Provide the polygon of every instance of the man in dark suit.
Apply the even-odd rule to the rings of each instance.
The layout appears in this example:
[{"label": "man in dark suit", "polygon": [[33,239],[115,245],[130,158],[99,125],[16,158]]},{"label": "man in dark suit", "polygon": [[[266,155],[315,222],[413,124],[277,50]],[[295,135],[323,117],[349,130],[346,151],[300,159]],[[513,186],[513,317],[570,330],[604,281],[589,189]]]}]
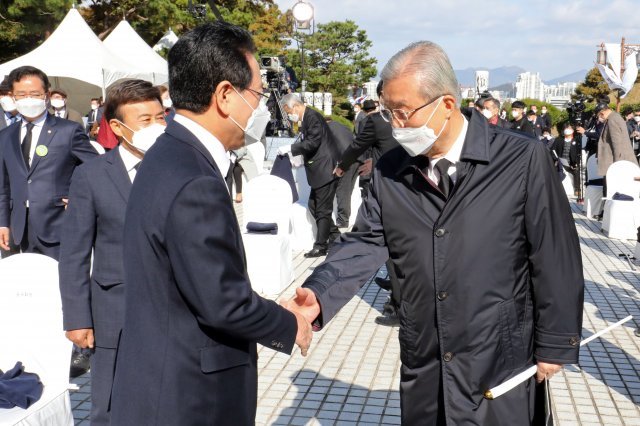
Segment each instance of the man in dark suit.
[{"label": "man in dark suit", "polygon": [[123,242],[126,205],[137,169],[145,153],[132,142],[134,133],[138,139],[140,129],[161,131],[165,125],[164,113],[159,92],[151,83],[140,80],[125,80],[109,88],[105,110],[105,116],[120,142],[119,147],[80,166],[74,172],[69,192],[69,203],[63,225],[59,270],[64,322],[67,338],[81,348],[94,348],[91,358],[91,425],[110,425],[109,401],[111,393],[118,341],[124,318],[124,300]]},{"label": "man in dark suit", "polygon": [[516,100],[518,101],[513,102],[511,106],[512,109],[511,114],[513,118],[511,122],[511,128],[517,130],[521,131],[533,137],[535,134],[534,126],[531,123],[527,118],[524,111],[526,107],[523,101]]},{"label": "man in dark suit", "polygon": [[77,111],[68,107],[67,104],[67,93],[63,89],[58,88],[51,90],[50,99],[51,108],[49,112],[57,117],[69,120],[76,122],[82,126],[84,125],[81,114]]},{"label": "man in dark suit", "polygon": [[301,121],[299,142],[289,145],[281,146],[278,150],[278,154],[283,155],[290,153],[292,156],[303,155],[307,179],[311,189],[308,207],[317,224],[317,234],[313,249],[303,255],[306,257],[319,257],[327,254],[328,245],[341,234],[332,219],[333,203],[337,186],[337,181],[333,173],[340,155],[338,144],[336,143],[330,130],[320,113],[310,108],[306,107],[297,94],[289,94],[282,97],[281,104],[291,121]]},{"label": "man in dark suit", "polygon": [[0,247],[8,251],[10,238],[24,252],[44,254],[58,260],[59,255],[60,233],[71,177],[75,167],[97,155],[81,126],[76,123],[49,115],[46,109],[46,100],[49,95],[49,81],[45,73],[34,67],[25,66],[14,69],[9,75],[14,99],[23,119],[0,132]]},{"label": "man in dark suit", "polygon": [[20,120],[20,116],[17,110],[16,104],[11,94],[11,87],[6,76],[0,85],[0,130],[1,130]]},{"label": "man in dark suit", "polygon": [[[345,228],[349,226],[349,220],[351,213],[351,197],[356,179],[358,175],[358,167],[362,164],[359,162],[354,162],[354,164],[350,167],[342,178],[338,182],[336,192],[337,213],[336,224],[339,228]],[[341,153],[353,142],[354,136],[353,132],[346,126],[338,122],[334,121],[329,117],[324,118],[338,146]]]},{"label": "man in dark suit", "polygon": [[176,114],[152,149],[148,151],[135,179],[128,202],[124,228],[125,320],[118,349],[111,403],[111,421],[113,425],[254,425],[257,400],[257,342],[280,352],[291,353],[295,341],[305,354],[311,340],[311,326],[301,315],[292,313],[252,291],[247,272],[241,234],[224,178],[230,166],[227,151],[243,147],[246,134],[261,134],[254,117],[267,109],[260,101],[263,88],[253,42],[247,30],[222,22],[201,25],[183,35],[170,51],[168,61],[171,92]]},{"label": "man in dark suit", "polygon": [[91,132],[91,131],[95,124],[96,126],[100,123],[103,113],[103,109],[101,105],[100,98],[91,98],[91,108],[89,112],[84,116],[87,117],[87,125],[86,129],[87,133]]}]

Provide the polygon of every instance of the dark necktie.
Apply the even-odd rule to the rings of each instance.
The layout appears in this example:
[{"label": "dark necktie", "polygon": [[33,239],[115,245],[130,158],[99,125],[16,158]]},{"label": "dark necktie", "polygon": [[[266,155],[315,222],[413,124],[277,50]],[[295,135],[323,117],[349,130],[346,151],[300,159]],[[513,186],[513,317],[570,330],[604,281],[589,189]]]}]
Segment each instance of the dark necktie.
[{"label": "dark necktie", "polygon": [[26,128],[27,130],[22,142],[21,148],[23,157],[27,170],[31,169],[29,163],[29,158],[32,140],[32,131],[34,124],[30,122],[26,122]]},{"label": "dark necktie", "polygon": [[445,158],[441,158],[435,165],[434,167],[439,173],[439,178],[438,187],[447,199],[452,187],[452,181],[448,173],[448,170],[452,163]]},{"label": "dark necktie", "polygon": [[141,164],[141,161],[139,161],[134,167],[134,168],[136,171],[136,172],[138,171]]}]

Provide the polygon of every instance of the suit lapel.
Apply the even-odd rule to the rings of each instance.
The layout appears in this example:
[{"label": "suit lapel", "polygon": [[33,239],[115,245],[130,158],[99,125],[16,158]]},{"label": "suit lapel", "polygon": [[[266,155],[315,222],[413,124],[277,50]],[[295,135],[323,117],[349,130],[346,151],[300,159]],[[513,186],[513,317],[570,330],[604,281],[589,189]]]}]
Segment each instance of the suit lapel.
[{"label": "suit lapel", "polygon": [[27,175],[31,175],[34,171],[39,163],[42,157],[37,154],[37,149],[39,145],[43,145],[48,147],[52,140],[56,132],[55,126],[57,123],[56,118],[51,115],[47,113],[47,117],[44,122],[43,127],[38,140],[34,142],[36,142],[36,150],[34,153],[34,158],[32,159],[31,166]]},{"label": "suit lapel", "polygon": [[107,162],[107,172],[110,178],[111,179],[126,203],[128,200],[132,185],[129,176],[119,152],[119,148],[117,147],[105,154],[105,159]]},{"label": "suit lapel", "polygon": [[8,131],[13,132],[9,137],[11,148],[13,152],[15,157],[15,161],[24,172],[26,175],[28,171],[25,164],[21,149],[21,140],[20,136],[21,132],[21,122],[17,123],[19,124],[14,123]]}]

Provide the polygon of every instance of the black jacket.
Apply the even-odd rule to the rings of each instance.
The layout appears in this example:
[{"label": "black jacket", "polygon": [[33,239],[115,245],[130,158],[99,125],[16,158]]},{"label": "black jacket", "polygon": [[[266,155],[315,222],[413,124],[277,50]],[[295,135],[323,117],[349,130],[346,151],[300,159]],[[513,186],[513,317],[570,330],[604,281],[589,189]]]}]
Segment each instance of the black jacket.
[{"label": "black jacket", "polygon": [[343,170],[346,170],[363,154],[371,148],[371,156],[374,166],[383,154],[394,148],[399,146],[392,133],[392,125],[384,120],[378,112],[370,115],[363,121],[360,131],[351,145],[343,152],[339,167]]},{"label": "black jacket", "polygon": [[291,147],[292,156],[303,155],[308,182],[311,188],[319,188],[332,181],[335,177],[333,173],[340,156],[340,150],[329,128],[322,115],[311,108],[306,107],[302,120],[300,131],[300,142],[294,143]]},{"label": "black jacket", "polygon": [[327,124],[333,136],[334,140],[338,146],[339,152],[342,153],[350,146],[354,139],[354,134],[349,128],[342,124],[338,122],[334,121],[327,122]]},{"label": "black jacket", "polygon": [[[578,164],[580,151],[580,144],[574,137],[569,153],[569,163],[571,167],[575,167]],[[554,141],[551,147],[554,151],[559,159],[562,158],[563,153],[564,149],[564,136],[558,136]]]},{"label": "black jacket", "polygon": [[531,136],[536,137],[536,131],[534,127],[530,121],[525,117],[523,117],[518,120],[511,121],[511,128],[525,133]]},{"label": "black jacket", "polygon": [[304,286],[315,292],[322,307],[318,325],[325,325],[389,257],[398,277],[400,326],[402,423],[408,425],[432,425],[445,423],[449,425],[530,425],[535,410],[544,408],[533,405],[534,377],[492,402],[483,398],[483,393],[538,361],[567,364],[577,362],[582,322],[584,283],[579,241],[567,198],[554,170],[550,154],[545,145],[513,131],[490,126],[482,115],[474,113],[470,122],[457,170],[457,179],[448,200],[422,175],[423,158],[411,157],[400,147],[386,153],[374,169],[370,192],[360,209],[353,232],[343,234],[326,259],[305,282]]}]

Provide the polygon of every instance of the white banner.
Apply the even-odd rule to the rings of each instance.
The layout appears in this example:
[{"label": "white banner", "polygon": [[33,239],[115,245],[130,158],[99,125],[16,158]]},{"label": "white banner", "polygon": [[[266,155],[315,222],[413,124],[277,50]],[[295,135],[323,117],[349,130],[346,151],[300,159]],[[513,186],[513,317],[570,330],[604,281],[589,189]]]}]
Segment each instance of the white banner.
[{"label": "white banner", "polygon": [[621,90],[625,90],[624,85],[623,87],[622,82],[619,78],[615,72],[605,65],[596,64],[597,67],[606,83],[607,83],[610,89],[615,90],[619,89]]},{"label": "white banner", "polygon": [[607,61],[611,66],[613,72],[618,79],[618,80],[622,80],[620,74],[619,76],[621,64],[621,45],[618,43],[605,43],[605,49],[607,53]]},{"label": "white banner", "polygon": [[621,95],[621,98],[624,98],[632,89],[638,75],[637,56],[637,51],[635,50],[625,57],[625,69],[622,80],[622,85],[625,89],[625,93]]}]

